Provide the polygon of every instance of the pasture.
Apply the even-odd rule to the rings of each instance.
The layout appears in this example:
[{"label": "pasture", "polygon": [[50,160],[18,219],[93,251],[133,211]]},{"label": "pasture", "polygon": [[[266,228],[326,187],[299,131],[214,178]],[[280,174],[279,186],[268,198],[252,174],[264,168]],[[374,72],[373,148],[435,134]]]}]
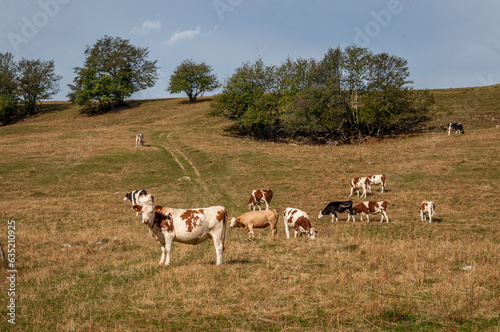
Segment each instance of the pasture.
[{"label": "pasture", "polygon": [[[372,141],[356,146],[311,146],[254,141],[233,137],[226,130],[230,124],[226,119],[208,117],[209,98],[191,106],[181,99],[134,101],[130,108],[92,117],[82,115],[78,107],[64,103],[49,103],[44,114],[18,124],[0,128],[0,214],[2,221],[0,240],[6,249],[8,217],[16,220],[16,328],[37,331],[155,330],[300,331],[360,331],[371,330],[424,331],[494,331],[500,329],[500,232],[498,199],[500,192],[500,128],[496,128],[500,99],[497,87],[435,91],[438,111],[431,116],[429,133]],[[183,208],[225,205],[231,218],[248,211],[246,204],[253,189],[269,189],[275,192],[270,207],[281,211],[290,206],[306,211],[318,233],[315,241],[304,238],[286,240],[282,215],[279,220],[277,240],[271,240],[270,229],[255,229],[255,241],[247,241],[248,233],[240,229],[228,229],[222,266],[215,266],[215,251],[211,239],[197,246],[174,243],[170,267],[157,267],[162,252],[123,196],[134,189],[146,189],[160,205]],[[339,214],[339,222],[316,216],[332,200],[348,200],[350,178],[383,173],[387,175],[387,190],[382,194],[376,185],[366,200],[390,202],[387,211],[391,223],[379,223],[380,215],[371,216],[371,222],[346,223],[347,214]],[[8,281],[5,277],[0,280],[0,331],[11,327],[7,321]],[[434,223],[421,222],[417,209],[423,199],[436,202]],[[448,136],[443,126],[454,120],[463,122],[466,135]],[[135,134],[144,133],[145,147],[135,147]],[[354,204],[364,201],[354,196]]]}]

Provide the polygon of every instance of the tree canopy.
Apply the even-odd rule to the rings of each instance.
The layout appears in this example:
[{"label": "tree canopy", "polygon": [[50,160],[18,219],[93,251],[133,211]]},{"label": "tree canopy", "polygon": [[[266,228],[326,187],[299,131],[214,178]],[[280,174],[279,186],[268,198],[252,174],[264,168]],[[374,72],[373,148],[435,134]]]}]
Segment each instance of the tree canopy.
[{"label": "tree canopy", "polygon": [[174,93],[185,92],[189,98],[190,102],[196,102],[198,96],[202,96],[206,92],[215,90],[219,85],[215,74],[212,74],[212,68],[204,62],[197,64],[192,60],[186,59],[175,69],[173,74],[171,75],[169,85],[167,89],[170,93]]},{"label": "tree canopy", "polygon": [[237,127],[242,134],[262,139],[290,138],[321,143],[339,143],[360,141],[370,136],[380,137],[384,135],[419,129],[427,112],[434,102],[432,96],[425,91],[421,92],[412,90],[407,60],[386,53],[374,54],[367,49],[354,46],[344,48],[329,49],[321,60],[309,59],[286,59],[278,66],[266,66],[260,58],[253,63],[245,62],[225,81],[221,94],[216,97],[212,104],[212,114],[225,116],[236,121]]},{"label": "tree canopy", "polygon": [[131,45],[129,41],[118,37],[105,36],[97,41],[93,46],[87,46],[85,53],[85,61],[83,67],[75,67],[73,72],[77,75],[70,86],[69,99],[77,104],[82,105],[97,101],[100,109],[107,109],[124,103],[124,99],[141,90],[153,87],[158,77],[157,61],[151,61],[147,60],[149,53],[148,49]]}]

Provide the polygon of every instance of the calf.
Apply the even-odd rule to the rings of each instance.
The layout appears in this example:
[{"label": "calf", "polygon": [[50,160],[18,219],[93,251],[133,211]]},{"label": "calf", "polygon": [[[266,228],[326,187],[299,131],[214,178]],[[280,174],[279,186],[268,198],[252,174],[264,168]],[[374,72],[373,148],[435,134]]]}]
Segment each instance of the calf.
[{"label": "calf", "polygon": [[420,205],[419,213],[420,215],[421,221],[425,221],[426,219],[426,215],[424,214],[428,214],[429,218],[429,223],[432,223],[432,219],[435,211],[435,203],[432,201],[423,201]]},{"label": "calf", "polygon": [[384,192],[386,183],[386,176],[385,174],[381,174],[379,175],[372,175],[367,177],[369,182],[369,185],[368,190],[371,194],[371,185],[376,184],[381,184],[382,187],[381,192],[382,193]]},{"label": "calf", "polygon": [[363,192],[361,196],[366,198],[367,192],[368,187],[369,189],[370,183],[367,177],[356,177],[351,180],[351,185],[350,198],[353,194],[354,190],[358,191],[357,192],[358,197],[360,196],[359,193],[359,188],[363,189]]},{"label": "calf", "polygon": [[456,135],[457,134],[459,135],[461,134],[465,134],[465,132],[461,123],[450,123],[447,125],[448,135],[450,136],[452,130],[454,130]]},{"label": "calf", "polygon": [[269,189],[270,190],[253,190],[253,191],[247,204],[250,210],[252,207],[254,212],[255,210],[255,205],[258,205],[260,211],[261,209],[261,203],[265,201],[267,211],[269,209],[269,205],[273,196],[273,192]]},{"label": "calf", "polygon": [[374,214],[381,213],[382,217],[380,222],[383,222],[385,216],[386,221],[389,222],[389,220],[386,212],[386,208],[388,204],[388,203],[384,201],[374,202],[365,201],[365,202],[359,204],[353,207],[354,214],[360,214],[360,218],[362,222],[362,219],[363,215],[366,215],[368,223],[370,221],[369,218],[369,214]]},{"label": "calf", "polygon": [[269,210],[255,211],[248,212],[243,214],[238,217],[233,217],[230,223],[229,228],[238,227],[249,231],[249,240],[252,240],[254,237],[254,228],[265,228],[271,225],[271,234],[274,239],[277,232],[277,228],[276,228],[279,216],[278,212],[274,209]]},{"label": "calf", "polygon": [[145,142],[143,134],[140,133],[136,135],[136,147],[142,146],[146,143]]},{"label": "calf", "polygon": [[196,245],[201,243],[210,238],[213,239],[216,252],[216,265],[221,265],[224,248],[227,220],[227,212],[225,208],[221,206],[215,206],[206,208],[188,209],[176,209],[153,205],[153,197],[149,195],[149,199],[143,201],[143,206],[135,205],[134,209],[142,214],[143,221],[157,237],[161,245],[162,255],[158,265],[169,266],[171,249],[173,241],[187,244]]},{"label": "calf", "polygon": [[284,221],[286,234],[288,240],[290,237],[289,228],[295,228],[295,238],[297,238],[298,234],[302,235],[305,234],[311,239],[315,239],[315,236],[317,232],[311,225],[308,217],[307,213],[298,209],[291,208],[287,208],[283,211],[283,215]]},{"label": "calf", "polygon": [[347,221],[348,223],[350,219],[353,214],[352,206],[353,202],[351,201],[340,201],[336,202],[332,202],[327,205],[322,211],[321,210],[318,217],[319,219],[324,216],[331,215],[332,217],[331,223],[333,221],[334,215],[337,222],[338,221],[337,212],[341,213],[347,211],[348,213],[348,217]]}]

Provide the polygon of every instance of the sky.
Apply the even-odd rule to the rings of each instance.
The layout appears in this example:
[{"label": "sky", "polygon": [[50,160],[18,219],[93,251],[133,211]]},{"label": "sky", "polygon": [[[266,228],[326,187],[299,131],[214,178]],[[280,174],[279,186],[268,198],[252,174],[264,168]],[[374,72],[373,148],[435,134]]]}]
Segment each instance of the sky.
[{"label": "sky", "polygon": [[500,0],[494,0],[274,0],[143,0],[139,1],[97,0],[0,0],[0,53],[13,53],[15,58],[54,60],[56,74],[61,75],[60,91],[52,100],[67,100],[68,88],[75,76],[73,67],[84,66],[84,50],[106,35],[129,40],[130,44],[150,50],[148,60],[157,60],[160,78],[154,87],[134,94],[131,98],[140,99],[182,97],[186,94],[172,95],[166,91],[170,77],[177,66],[187,58],[210,65],[221,83],[233,74],[235,69],[247,61],[252,62],[260,58],[268,65],[278,65],[287,58],[321,59],[328,49],[353,45],[365,47],[374,53],[384,52],[407,59],[411,78],[415,89],[453,88],[490,85],[500,83]]}]

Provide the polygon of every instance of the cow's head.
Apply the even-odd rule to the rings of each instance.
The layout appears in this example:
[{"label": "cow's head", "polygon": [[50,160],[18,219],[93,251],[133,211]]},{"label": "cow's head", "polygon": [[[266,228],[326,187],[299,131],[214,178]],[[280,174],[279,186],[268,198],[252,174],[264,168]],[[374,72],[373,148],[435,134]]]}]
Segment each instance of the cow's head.
[{"label": "cow's head", "polygon": [[317,237],[315,237],[317,232],[319,232],[314,229],[315,228],[310,228],[308,233],[307,234],[308,238],[313,240]]},{"label": "cow's head", "polygon": [[324,215],[322,211],[320,211],[318,217],[318,219],[321,219]]},{"label": "cow's head", "polygon": [[236,220],[236,217],[232,217],[234,218],[231,218],[231,221],[229,227],[231,229],[235,226],[237,218]]}]

